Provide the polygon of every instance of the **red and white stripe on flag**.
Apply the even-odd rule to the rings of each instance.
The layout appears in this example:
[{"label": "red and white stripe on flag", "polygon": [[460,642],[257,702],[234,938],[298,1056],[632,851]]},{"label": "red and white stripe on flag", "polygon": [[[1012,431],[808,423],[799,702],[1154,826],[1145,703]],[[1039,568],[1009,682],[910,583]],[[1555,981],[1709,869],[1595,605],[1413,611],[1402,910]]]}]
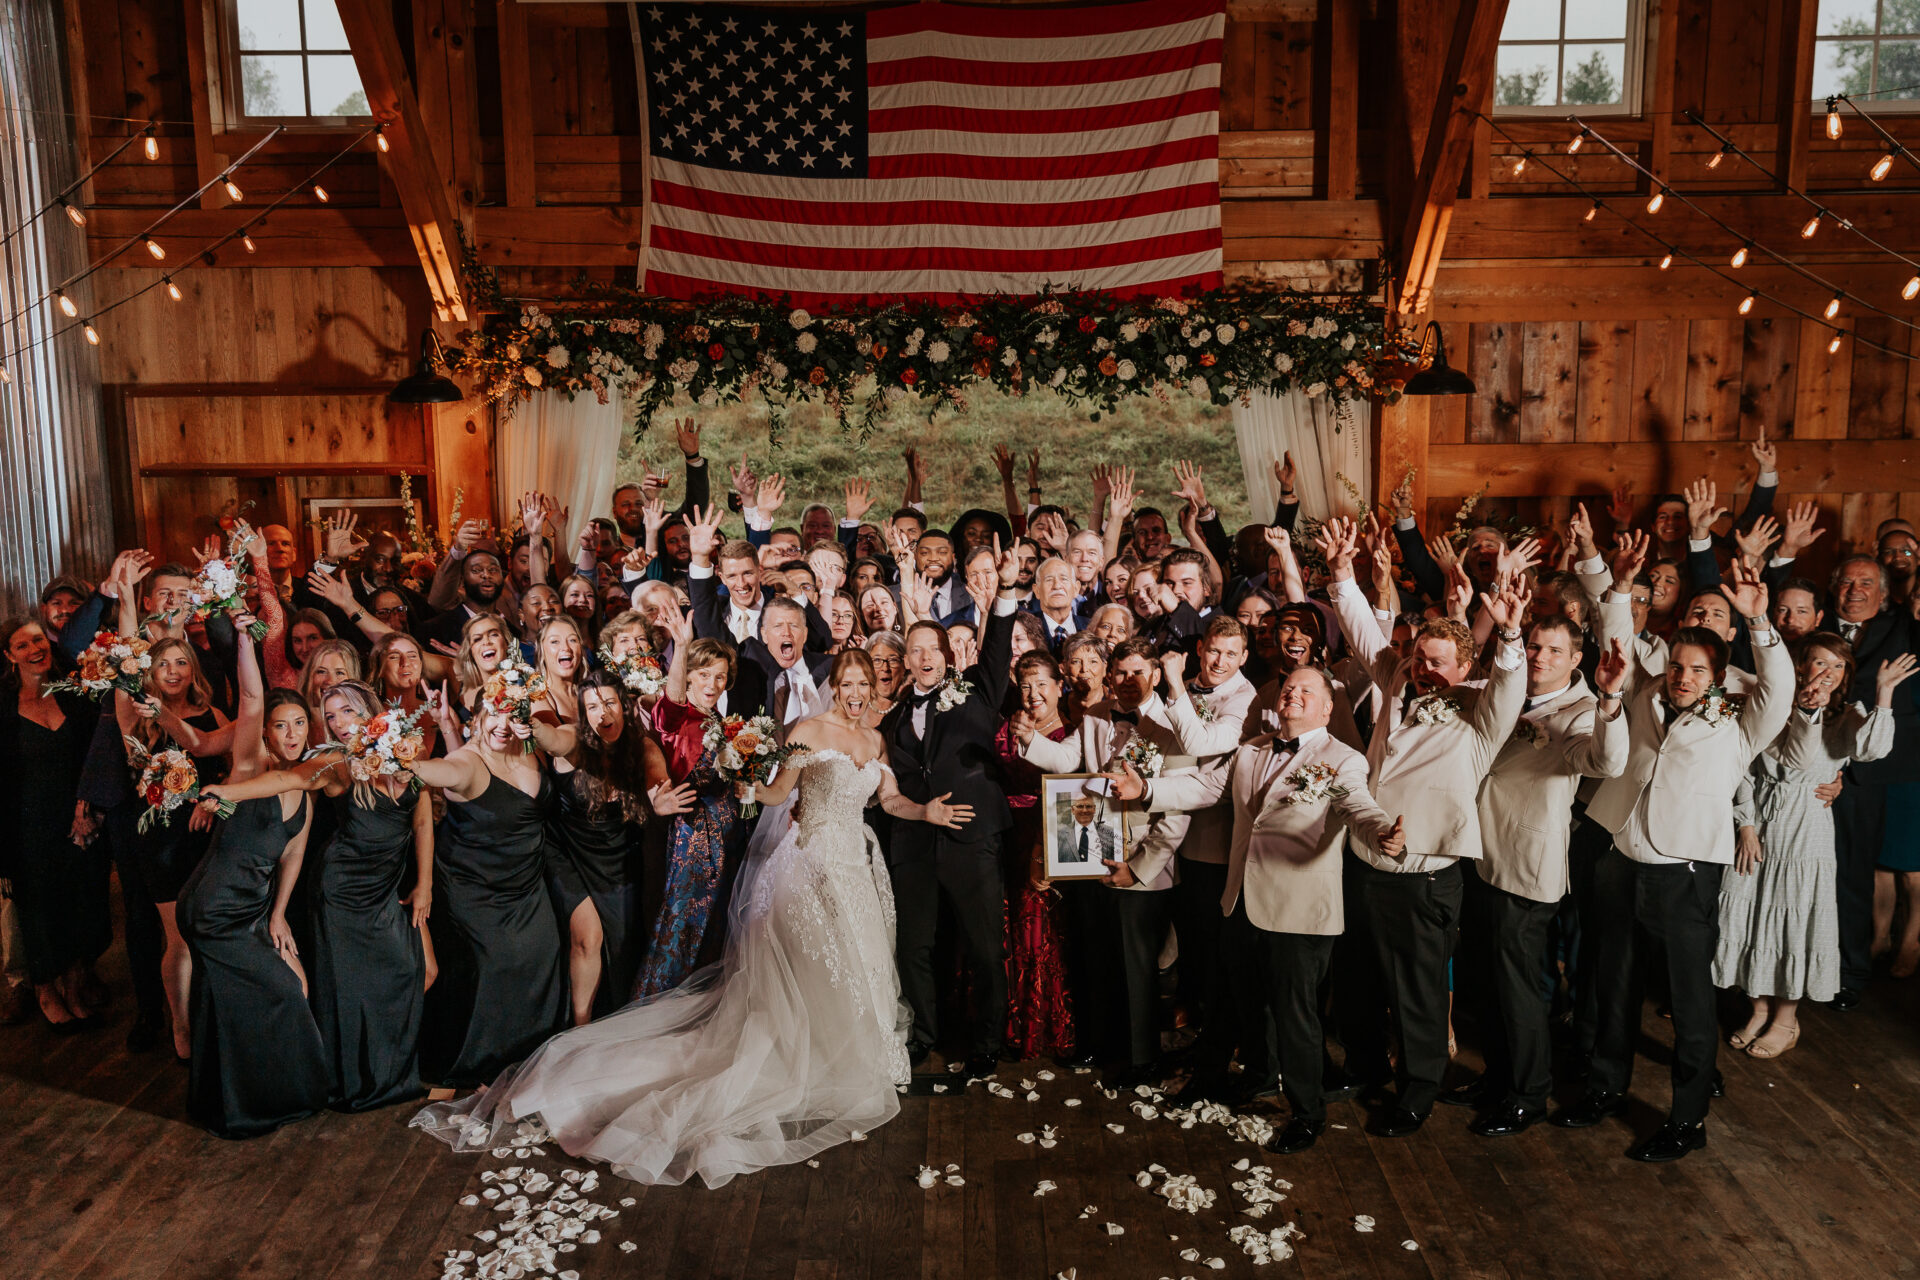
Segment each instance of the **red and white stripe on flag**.
[{"label": "red and white stripe on flag", "polygon": [[[677,73],[701,85],[689,107],[648,60],[656,128],[690,135],[674,118],[710,93],[722,110],[690,131],[695,143],[710,122],[716,146],[652,148],[652,218],[645,288],[665,296],[768,295],[813,305],[907,297],[945,301],[990,294],[1032,295],[1049,289],[1100,289],[1122,294],[1165,294],[1218,286],[1222,266],[1217,142],[1224,0],[1143,0],[1130,4],[1040,11],[922,4],[869,11],[812,11],[811,20],[829,28],[865,24],[865,130],[853,129],[825,172],[785,172],[798,152],[740,158],[739,133],[760,129],[770,146],[807,122],[806,110],[727,132],[732,64],[724,52],[757,34],[744,26],[707,41],[719,7],[699,6],[707,25],[682,43],[697,59]],[[797,32],[767,31],[765,65],[804,97],[811,66],[796,82],[784,60],[809,52]],[[697,57],[711,44],[711,72]]]}]

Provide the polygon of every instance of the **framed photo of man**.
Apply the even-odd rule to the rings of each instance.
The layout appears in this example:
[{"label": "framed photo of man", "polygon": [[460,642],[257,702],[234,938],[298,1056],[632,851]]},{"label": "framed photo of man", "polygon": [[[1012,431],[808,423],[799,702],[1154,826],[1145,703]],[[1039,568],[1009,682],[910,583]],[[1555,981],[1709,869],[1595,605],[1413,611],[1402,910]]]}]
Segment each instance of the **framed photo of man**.
[{"label": "framed photo of man", "polygon": [[1110,873],[1103,860],[1123,859],[1127,846],[1124,813],[1107,799],[1099,774],[1044,775],[1040,795],[1043,823],[1042,837],[1045,879],[1052,880],[1098,879]]}]

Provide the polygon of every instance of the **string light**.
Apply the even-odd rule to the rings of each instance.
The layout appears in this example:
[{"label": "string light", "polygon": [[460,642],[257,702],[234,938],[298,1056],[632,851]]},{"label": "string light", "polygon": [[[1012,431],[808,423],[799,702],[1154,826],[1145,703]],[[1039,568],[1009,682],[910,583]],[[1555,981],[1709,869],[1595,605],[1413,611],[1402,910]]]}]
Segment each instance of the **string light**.
[{"label": "string light", "polygon": [[12,380],[11,373],[4,365],[0,365],[0,384],[11,384]]},{"label": "string light", "polygon": [[1526,169],[1528,164],[1529,154],[1524,151],[1519,158],[1515,161],[1512,167],[1512,174],[1517,177],[1521,175]]},{"label": "string light", "polygon": [[89,344],[99,346],[100,338],[97,330],[90,321],[83,322],[82,328],[83,334]]},{"label": "string light", "polygon": [[1751,292],[1739,302],[1737,309],[1738,313],[1743,316],[1750,313],[1757,300],[1757,293]]},{"label": "string light", "polygon": [[249,234],[242,234],[241,239],[245,251],[250,254],[257,252],[257,247],[254,241]]},{"label": "string light", "polygon": [[1920,274],[1914,274],[1902,289],[1902,299],[1910,301],[1920,294]]},{"label": "string light", "polygon": [[1730,260],[1730,266],[1737,269],[1745,265],[1749,258],[1750,243],[1741,246],[1735,251]]},{"label": "string light", "polygon": [[1583,221],[1590,222],[1594,221],[1601,208],[1600,202],[1595,201],[1592,206],[1583,217]]},{"label": "string light", "polygon": [[381,125],[376,128],[375,139],[375,145],[382,154],[390,152],[390,145],[385,135],[385,126]]},{"label": "string light", "polygon": [[1895,161],[1894,153],[1887,153],[1877,160],[1870,171],[1869,177],[1872,182],[1881,182],[1890,171]]},{"label": "string light", "polygon": [[75,205],[71,204],[64,200],[56,202],[68,219],[76,227],[85,227],[87,220],[85,212]]},{"label": "string light", "polygon": [[1583,124],[1578,134],[1569,141],[1566,148],[1566,154],[1571,155],[1578,153],[1586,139],[1591,135],[1591,130]]},{"label": "string light", "polygon": [[147,252],[157,261],[166,259],[166,250],[154,239],[148,237],[143,240],[143,245]]},{"label": "string light", "polygon": [[1658,268],[1663,271],[1668,270],[1673,264],[1674,260],[1674,256],[1672,252],[1668,250],[1658,264]]},{"label": "string light", "polygon": [[1829,343],[1827,349],[1829,354],[1837,354],[1841,347],[1842,343],[1842,336],[1837,330]]},{"label": "string light", "polygon": [[55,299],[61,311],[69,318],[78,317],[77,307],[70,297],[62,290],[56,290]]},{"label": "string light", "polygon": [[229,174],[223,181],[225,191],[229,199],[236,203],[242,202],[245,195]]},{"label": "string light", "polygon": [[145,157],[148,161],[157,161],[159,157],[159,150],[154,127],[150,124],[144,131],[145,135],[143,145]]},{"label": "string light", "polygon": [[174,302],[179,302],[183,300],[183,294],[177,284],[171,277],[166,277],[166,289],[169,296]]},{"label": "string light", "polygon": [[1825,210],[1821,209],[1815,212],[1800,229],[1800,236],[1804,239],[1810,239],[1819,231]]},{"label": "string light", "polygon": [[313,187],[314,196],[322,203],[326,203],[330,201],[330,196],[326,189],[321,184],[315,183]]},{"label": "string light", "polygon": [[1730,144],[1723,145],[1721,149],[1710,156],[1706,163],[1706,167],[1710,170],[1714,170],[1719,167],[1730,152]]},{"label": "string light", "polygon": [[1827,99],[1827,110],[1825,127],[1826,135],[1830,140],[1837,140],[1841,138],[1843,129],[1841,117],[1838,108],[1839,97],[1830,95]]},{"label": "string light", "polygon": [[1832,320],[1840,310],[1843,295],[1836,293],[1823,310],[1823,319]]},{"label": "string light", "polygon": [[1663,187],[1656,190],[1649,199],[1646,206],[1647,213],[1651,215],[1659,213],[1664,204],[1667,190]]}]

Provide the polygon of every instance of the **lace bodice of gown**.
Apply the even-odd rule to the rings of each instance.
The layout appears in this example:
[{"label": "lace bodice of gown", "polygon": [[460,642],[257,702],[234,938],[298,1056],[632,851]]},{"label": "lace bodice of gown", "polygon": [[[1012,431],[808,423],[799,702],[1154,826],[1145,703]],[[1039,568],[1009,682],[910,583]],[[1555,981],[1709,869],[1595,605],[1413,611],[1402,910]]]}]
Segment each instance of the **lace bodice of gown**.
[{"label": "lace bodice of gown", "polygon": [[829,749],[813,751],[801,768],[793,820],[799,844],[821,859],[865,865],[868,859],[863,823],[864,809],[876,793],[886,763],[878,758],[859,766],[845,753]]}]

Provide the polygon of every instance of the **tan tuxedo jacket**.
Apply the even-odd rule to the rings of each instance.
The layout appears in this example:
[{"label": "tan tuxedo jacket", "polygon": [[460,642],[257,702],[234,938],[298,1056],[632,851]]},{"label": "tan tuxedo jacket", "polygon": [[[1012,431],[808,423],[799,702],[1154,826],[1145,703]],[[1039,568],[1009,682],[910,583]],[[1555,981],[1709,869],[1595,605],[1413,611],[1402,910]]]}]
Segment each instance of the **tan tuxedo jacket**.
[{"label": "tan tuxedo jacket", "polygon": [[[1211,718],[1202,721],[1189,695],[1167,704],[1168,714],[1182,754],[1196,757],[1196,772],[1226,772],[1240,743],[1258,731],[1250,715],[1256,690],[1239,672],[1215,690],[1201,694]],[[1219,803],[1190,812],[1190,824],[1178,850],[1179,856],[1195,861],[1226,865],[1233,832],[1233,813],[1230,801],[1223,796]]]},{"label": "tan tuxedo jacket", "polygon": [[[1275,755],[1276,734],[1261,734],[1238,749],[1225,778],[1196,773],[1153,782],[1146,800],[1156,810],[1209,806],[1223,799],[1232,806],[1233,822],[1227,881],[1221,904],[1222,915],[1230,915],[1244,892],[1248,920],[1263,931],[1335,936],[1344,930],[1341,869],[1342,850],[1350,837],[1375,846],[1392,827],[1392,821],[1368,793],[1366,757],[1327,733],[1288,756]],[[1306,771],[1320,765],[1333,769],[1337,777],[1311,801],[1294,801]]]}]

